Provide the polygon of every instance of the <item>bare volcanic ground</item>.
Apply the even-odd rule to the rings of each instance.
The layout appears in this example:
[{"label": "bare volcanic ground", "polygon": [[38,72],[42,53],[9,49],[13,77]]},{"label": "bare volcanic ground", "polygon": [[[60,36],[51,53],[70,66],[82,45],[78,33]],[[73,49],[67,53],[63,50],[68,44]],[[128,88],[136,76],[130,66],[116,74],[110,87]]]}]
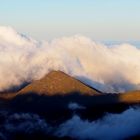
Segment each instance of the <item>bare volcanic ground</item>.
[{"label": "bare volcanic ground", "polygon": [[101,92],[95,89],[88,86],[76,79],[60,71],[53,71],[51,72],[43,78],[37,81],[35,81],[18,92],[18,94],[33,93],[43,94],[48,95],[64,95],[76,92],[77,93],[91,95],[96,95],[101,93]]}]

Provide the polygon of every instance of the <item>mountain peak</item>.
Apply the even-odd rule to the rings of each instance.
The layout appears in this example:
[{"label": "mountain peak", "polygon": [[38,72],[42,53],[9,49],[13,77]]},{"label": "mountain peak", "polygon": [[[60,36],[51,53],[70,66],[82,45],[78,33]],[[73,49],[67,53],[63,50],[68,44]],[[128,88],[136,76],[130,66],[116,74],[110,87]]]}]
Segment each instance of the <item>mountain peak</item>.
[{"label": "mountain peak", "polygon": [[43,78],[50,77],[51,77],[60,76],[58,77],[65,76],[70,77],[70,76],[63,72],[59,70],[57,71],[58,70],[54,70],[50,72]]},{"label": "mountain peak", "polygon": [[59,94],[64,95],[72,93],[88,94],[89,95],[99,94],[100,92],[95,89],[92,88],[86,85],[80,81],[72,77],[61,71],[52,71],[49,73],[41,79],[33,82],[29,85],[24,88],[20,91],[19,90],[19,94],[28,93],[34,93],[50,95],[57,95]]}]

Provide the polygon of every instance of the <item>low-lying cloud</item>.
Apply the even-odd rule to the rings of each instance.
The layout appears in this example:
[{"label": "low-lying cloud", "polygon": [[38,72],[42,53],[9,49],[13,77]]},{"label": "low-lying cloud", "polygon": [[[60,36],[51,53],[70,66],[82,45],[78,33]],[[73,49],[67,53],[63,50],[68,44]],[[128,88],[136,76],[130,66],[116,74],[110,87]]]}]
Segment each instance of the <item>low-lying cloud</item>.
[{"label": "low-lying cloud", "polygon": [[79,109],[85,109],[87,108],[74,102],[70,102],[68,105],[68,109],[73,110],[79,110],[77,109],[81,110]]},{"label": "low-lying cloud", "polygon": [[23,134],[28,137],[29,136],[35,137],[38,132],[39,136],[45,137],[49,136],[57,138],[61,138],[68,137],[74,139],[85,140],[89,139],[93,140],[122,140],[133,137],[134,136],[139,136],[140,134],[140,109],[138,108],[130,108],[125,111],[119,114],[114,114],[110,113],[106,114],[103,118],[99,118],[98,120],[88,121],[90,120],[82,120],[79,116],[75,114],[71,119],[65,121],[58,125],[53,126],[53,125],[48,123],[44,118],[36,114],[28,113],[13,113],[5,111],[0,111],[1,120],[0,133],[0,139],[4,140],[8,140],[15,136],[15,134],[18,135]]},{"label": "low-lying cloud", "polygon": [[83,36],[77,35],[70,37],[64,37],[52,40],[51,42],[45,41],[37,41],[31,38],[18,33],[13,29],[9,27],[0,27],[0,91],[6,90],[14,86],[18,86],[25,82],[30,82],[33,80],[39,79],[52,70],[61,70],[81,80],[102,91],[107,92],[121,92],[129,90],[140,89],[140,50],[134,46],[127,44],[123,44],[111,47],[109,47],[103,44],[95,42],[88,38]]},{"label": "low-lying cloud", "polygon": [[83,120],[78,116],[76,115],[74,116],[69,120],[60,125],[56,132],[55,132],[57,136],[61,137],[68,136],[75,139],[85,140],[85,139],[104,140],[121,140],[132,137],[132,136],[136,136],[140,134],[140,109],[135,109],[131,108],[120,114],[108,114],[103,118],[96,121],[93,121]]},{"label": "low-lying cloud", "polygon": [[33,136],[38,133],[42,134],[44,136],[49,134],[52,128],[47,124],[45,120],[40,117],[39,115],[30,113],[12,113],[5,111],[0,111],[0,117],[1,115],[0,122],[1,120],[0,131],[0,139],[3,140],[16,139],[12,137],[16,136],[15,137],[19,135],[20,136],[24,139],[22,136]]}]

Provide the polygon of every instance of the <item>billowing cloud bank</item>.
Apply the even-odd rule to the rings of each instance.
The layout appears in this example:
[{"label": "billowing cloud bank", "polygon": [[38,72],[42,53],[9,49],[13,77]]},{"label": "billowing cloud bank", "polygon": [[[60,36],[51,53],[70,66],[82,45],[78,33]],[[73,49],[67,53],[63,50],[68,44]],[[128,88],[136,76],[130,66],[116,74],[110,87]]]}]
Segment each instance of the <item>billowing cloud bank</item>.
[{"label": "billowing cloud bank", "polygon": [[25,82],[29,82],[33,80],[41,78],[51,70],[61,70],[89,84],[94,87],[99,89],[105,92],[121,92],[136,89],[140,89],[140,50],[134,46],[128,44],[124,44],[112,47],[109,47],[99,43],[94,42],[90,39],[82,36],[77,35],[72,37],[64,37],[57,39],[55,39],[50,42],[45,41],[39,42],[31,38],[18,33],[10,27],[0,27],[0,91],[3,91],[13,86],[17,86]]},{"label": "billowing cloud bank", "polygon": [[97,120],[92,121],[86,120],[82,120],[78,115],[74,115],[71,119],[67,120],[59,125],[54,127],[50,124],[49,124],[41,117],[36,114],[26,113],[13,113],[13,114],[6,112],[1,112],[0,110],[1,120],[2,118],[1,124],[2,122],[0,129],[0,139],[4,140],[8,140],[14,136],[14,134],[24,134],[28,136],[32,135],[33,137],[36,133],[40,133],[40,136],[44,136],[48,135],[55,136],[62,138],[64,137],[68,137],[79,140],[85,140],[89,139],[93,140],[122,140],[135,136],[140,136],[140,109],[138,108],[131,108],[119,114],[112,114],[110,113],[105,115],[104,117]]},{"label": "billowing cloud bank", "polygon": [[120,114],[108,114],[103,118],[96,121],[93,121],[83,120],[78,116],[76,115],[74,116],[69,120],[60,125],[56,133],[56,135],[60,137],[69,136],[73,138],[83,140],[87,139],[102,140],[122,140],[130,137],[135,136],[140,134],[140,111],[139,109],[135,109],[131,108]]}]

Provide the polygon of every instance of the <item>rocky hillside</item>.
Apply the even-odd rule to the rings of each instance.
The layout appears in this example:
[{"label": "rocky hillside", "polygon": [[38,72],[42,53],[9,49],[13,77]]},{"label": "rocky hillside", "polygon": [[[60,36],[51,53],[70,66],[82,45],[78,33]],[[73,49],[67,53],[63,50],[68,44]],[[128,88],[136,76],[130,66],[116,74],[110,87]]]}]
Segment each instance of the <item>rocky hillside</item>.
[{"label": "rocky hillside", "polygon": [[95,89],[88,86],[76,79],[60,71],[53,71],[51,72],[41,79],[33,82],[18,92],[18,94],[31,93],[35,93],[49,95],[54,95],[58,94],[63,95],[73,93],[77,93],[91,95],[100,94],[101,92]]}]

